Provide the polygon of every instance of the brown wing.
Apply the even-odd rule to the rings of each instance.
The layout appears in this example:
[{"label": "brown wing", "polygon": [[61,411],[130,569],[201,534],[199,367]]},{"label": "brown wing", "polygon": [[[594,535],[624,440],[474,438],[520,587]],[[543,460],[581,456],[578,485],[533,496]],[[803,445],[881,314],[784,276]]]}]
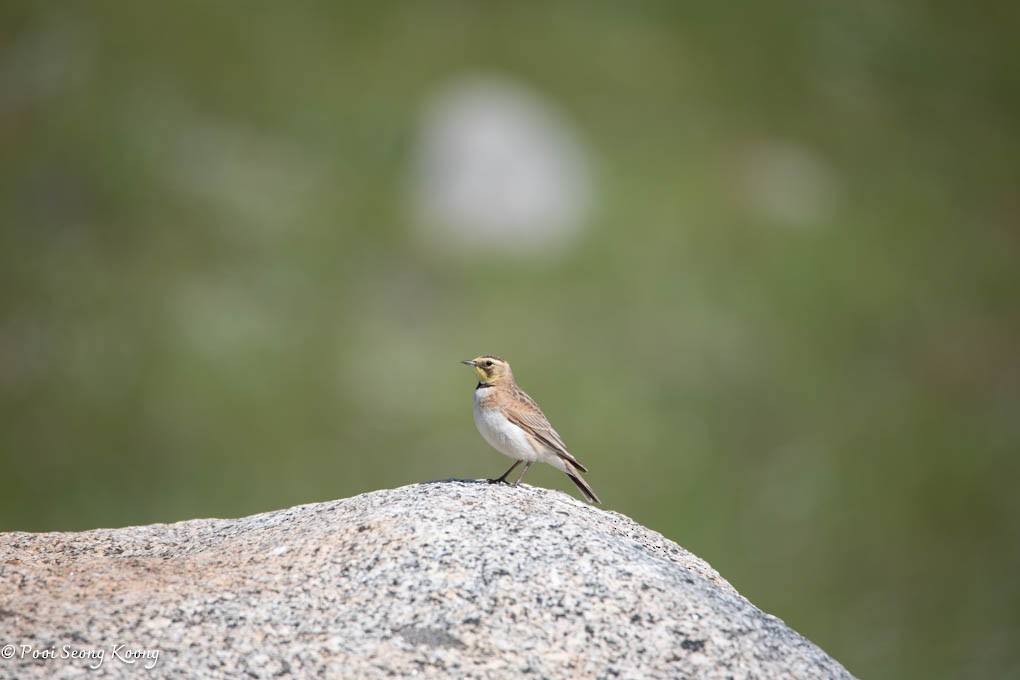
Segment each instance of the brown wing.
[{"label": "brown wing", "polygon": [[513,399],[507,399],[503,405],[508,420],[526,431],[551,449],[582,472],[587,472],[586,468],[568,451],[560,436],[551,425],[535,401],[521,389],[515,385],[513,389]]}]

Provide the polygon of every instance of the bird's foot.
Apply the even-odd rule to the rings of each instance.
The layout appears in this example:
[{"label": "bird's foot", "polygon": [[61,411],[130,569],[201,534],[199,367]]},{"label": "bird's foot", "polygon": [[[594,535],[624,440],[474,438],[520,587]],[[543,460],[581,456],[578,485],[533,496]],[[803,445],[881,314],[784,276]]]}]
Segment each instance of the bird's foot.
[{"label": "bird's foot", "polygon": [[490,484],[501,484],[499,483],[511,485],[511,483],[507,482],[504,475],[504,477],[489,479],[485,480]]}]

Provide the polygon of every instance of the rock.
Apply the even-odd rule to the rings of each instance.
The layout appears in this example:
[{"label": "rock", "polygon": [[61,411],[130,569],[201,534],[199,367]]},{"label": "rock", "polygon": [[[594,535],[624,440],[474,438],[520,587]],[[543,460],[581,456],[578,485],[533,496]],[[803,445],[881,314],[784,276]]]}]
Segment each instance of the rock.
[{"label": "rock", "polygon": [[493,74],[480,74],[450,82],[434,91],[423,113],[411,182],[411,214],[427,247],[445,253],[461,252],[473,258],[483,254],[487,262],[504,257],[545,257],[564,253],[588,223],[594,211],[595,188],[589,150],[582,140],[581,131],[551,99],[521,84]]},{"label": "rock", "polygon": [[589,506],[557,491],[451,480],[409,486],[231,520],[213,519],[77,533],[0,533],[0,646],[0,678],[78,678],[99,664],[105,677],[407,677],[506,677],[510,676],[628,678],[850,678],[849,673],[821,649],[746,600],[709,565],[671,541],[621,515]]}]

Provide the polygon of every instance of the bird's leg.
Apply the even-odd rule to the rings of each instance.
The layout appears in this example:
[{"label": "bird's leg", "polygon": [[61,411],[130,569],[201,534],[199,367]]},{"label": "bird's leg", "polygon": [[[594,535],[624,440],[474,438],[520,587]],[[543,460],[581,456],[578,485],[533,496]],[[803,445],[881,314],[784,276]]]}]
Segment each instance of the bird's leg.
[{"label": "bird's leg", "polygon": [[512,486],[517,486],[521,481],[528,470],[533,463],[533,460],[527,463],[517,479]]},{"label": "bird's leg", "polygon": [[506,483],[506,477],[523,461],[517,460],[501,477],[494,479],[487,479],[488,483],[492,484],[497,483]]}]

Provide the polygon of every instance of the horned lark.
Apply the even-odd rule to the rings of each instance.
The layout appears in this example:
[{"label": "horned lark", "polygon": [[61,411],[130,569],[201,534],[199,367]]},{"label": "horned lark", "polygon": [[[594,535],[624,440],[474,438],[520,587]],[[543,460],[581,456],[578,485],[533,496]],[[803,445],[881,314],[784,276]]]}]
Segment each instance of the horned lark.
[{"label": "horned lark", "polygon": [[474,394],[474,416],[475,424],[485,440],[498,451],[516,461],[501,477],[488,481],[492,483],[506,482],[506,478],[522,461],[526,465],[513,485],[517,485],[534,462],[542,461],[565,473],[574,483],[589,502],[601,503],[595,492],[579,474],[588,470],[567,449],[561,438],[533,399],[517,386],[509,362],[497,356],[485,355],[461,362],[473,366],[479,381]]}]

